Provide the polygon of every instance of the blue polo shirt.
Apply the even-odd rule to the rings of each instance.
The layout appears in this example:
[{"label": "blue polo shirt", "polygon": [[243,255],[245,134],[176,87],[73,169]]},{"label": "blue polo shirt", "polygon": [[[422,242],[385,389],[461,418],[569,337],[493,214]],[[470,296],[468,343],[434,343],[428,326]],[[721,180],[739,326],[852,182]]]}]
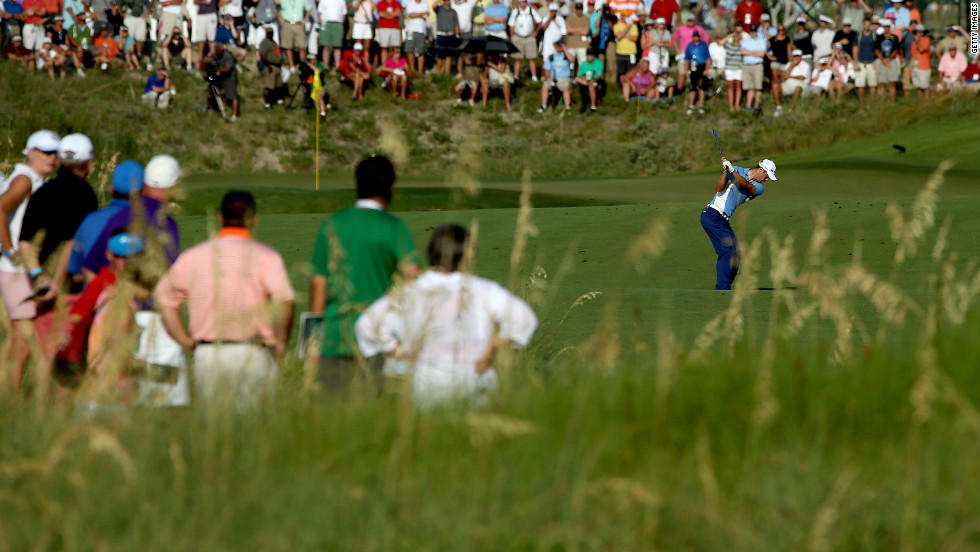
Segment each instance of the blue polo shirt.
[{"label": "blue polo shirt", "polygon": [[160,79],[157,73],[153,73],[149,78],[146,85],[144,89],[144,94],[152,91],[153,87],[162,87],[166,86],[167,82],[166,78]]},{"label": "blue polo shirt", "polygon": [[146,196],[140,196],[139,200],[140,208],[139,212],[134,212],[132,204],[128,203],[107,219],[102,229],[94,239],[82,262],[82,268],[96,273],[109,263],[105,253],[109,239],[116,230],[133,226],[137,216],[141,217],[149,228],[153,230],[151,236],[165,234],[163,252],[170,265],[175,261],[179,253],[179,235],[176,223],[169,215],[161,219],[159,211],[165,206],[162,202]]},{"label": "blue polo shirt", "polygon": [[[757,34],[750,34],[748,38],[744,38],[741,45],[743,50],[767,52],[766,41]],[[742,61],[742,65],[754,65],[763,63],[763,58],[760,57],[743,54]]]},{"label": "blue polo shirt", "polygon": [[[498,5],[491,4],[485,8],[485,16],[494,17],[502,17],[507,18],[509,14],[509,9],[502,3]],[[493,23],[486,25],[486,31],[499,32],[506,30],[506,23]]]},{"label": "blue polo shirt", "polygon": [[708,206],[722,213],[726,218],[730,218],[738,206],[759,196],[764,192],[764,188],[762,184],[751,180],[749,177],[749,169],[733,166],[734,171],[755,185],[756,193],[751,195],[745,194],[734,182],[724,190],[715,194]]},{"label": "blue polo shirt", "polygon": [[562,53],[555,52],[554,54],[548,56],[544,64],[544,69],[550,71],[552,79],[567,78],[571,78],[571,65],[566,56]]},{"label": "blue polo shirt", "polygon": [[82,274],[82,262],[88,255],[93,244],[105,226],[108,220],[115,215],[122,209],[129,206],[129,199],[112,199],[109,205],[86,216],[78,228],[73,238],[73,245],[67,270],[69,274]]},{"label": "blue polo shirt", "polygon": [[710,52],[702,37],[700,42],[696,43],[692,41],[687,47],[685,51],[685,60],[690,62],[692,67],[706,64],[710,57]]}]

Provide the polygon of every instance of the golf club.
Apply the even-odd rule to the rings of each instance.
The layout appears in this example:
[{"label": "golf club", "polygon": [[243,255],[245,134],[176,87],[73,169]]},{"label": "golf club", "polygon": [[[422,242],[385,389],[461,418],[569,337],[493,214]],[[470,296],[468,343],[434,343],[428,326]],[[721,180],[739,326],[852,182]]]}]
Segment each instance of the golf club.
[{"label": "golf club", "polygon": [[[721,147],[719,137],[716,129],[712,129],[712,131],[719,153],[721,157],[725,157]],[[731,173],[727,173],[726,177],[728,181],[733,181],[734,177]]]}]

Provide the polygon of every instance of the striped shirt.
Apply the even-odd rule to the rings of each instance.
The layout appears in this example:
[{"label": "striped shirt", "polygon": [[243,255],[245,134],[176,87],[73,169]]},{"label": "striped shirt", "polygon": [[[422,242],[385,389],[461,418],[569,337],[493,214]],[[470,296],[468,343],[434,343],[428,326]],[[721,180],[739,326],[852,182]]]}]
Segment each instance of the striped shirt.
[{"label": "striped shirt", "polygon": [[274,338],[270,301],[293,301],[294,295],[282,257],[274,249],[253,240],[246,230],[238,228],[225,228],[213,239],[202,243],[182,253],[156,286],[155,297],[160,305],[176,308],[187,301],[190,333],[195,341],[228,342],[241,342],[255,339],[266,340]]},{"label": "striped shirt", "polygon": [[730,42],[726,42],[724,48],[726,53],[725,62],[725,70],[737,70],[741,68],[742,57],[741,50],[741,44],[737,45]]}]

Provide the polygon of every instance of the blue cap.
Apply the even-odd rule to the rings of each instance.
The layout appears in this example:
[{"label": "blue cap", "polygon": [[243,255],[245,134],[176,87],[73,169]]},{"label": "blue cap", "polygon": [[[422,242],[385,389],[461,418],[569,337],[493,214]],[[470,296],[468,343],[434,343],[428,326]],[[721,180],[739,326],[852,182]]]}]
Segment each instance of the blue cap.
[{"label": "blue cap", "polygon": [[126,160],[119,164],[115,169],[112,176],[112,185],[113,191],[125,194],[139,193],[143,188],[144,180],[144,171],[142,166],[137,162],[133,160]]},{"label": "blue cap", "polygon": [[120,233],[110,238],[108,245],[109,251],[114,255],[120,257],[127,257],[143,251],[145,246],[144,240],[140,235],[132,233]]}]

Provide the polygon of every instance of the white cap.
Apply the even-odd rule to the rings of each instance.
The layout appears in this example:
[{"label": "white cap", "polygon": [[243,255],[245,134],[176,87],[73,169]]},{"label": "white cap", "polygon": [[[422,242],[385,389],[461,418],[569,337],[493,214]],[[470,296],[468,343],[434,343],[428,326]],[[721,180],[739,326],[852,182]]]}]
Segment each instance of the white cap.
[{"label": "white cap", "polygon": [[152,157],[145,167],[144,182],[146,186],[158,189],[168,189],[174,187],[181,175],[181,169],[179,164],[176,159],[169,155],[163,154]]},{"label": "white cap", "polygon": [[818,20],[825,22],[829,24],[833,24],[835,22],[831,18],[825,15],[821,15]]},{"label": "white cap", "polygon": [[51,44],[52,42],[51,38],[49,37],[44,37],[42,40],[42,44]]},{"label": "white cap", "polygon": [[769,15],[764,13],[760,17],[760,21],[770,21],[771,19]]},{"label": "white cap", "polygon": [[77,133],[67,135],[61,139],[58,148],[58,158],[64,161],[86,162],[93,160],[93,145],[90,139],[86,135]]},{"label": "white cap", "polygon": [[57,152],[60,140],[59,134],[49,130],[39,130],[30,135],[27,141],[25,149],[21,153],[26,156],[30,150],[36,149],[40,151],[48,153],[53,152]]},{"label": "white cap", "polygon": [[666,19],[662,17],[659,17],[654,20],[655,24],[666,24]]},{"label": "white cap", "polygon": [[798,49],[794,49],[792,52],[792,56],[802,56],[802,50]]},{"label": "white cap", "polygon": [[802,17],[798,17],[796,20],[797,23],[803,23],[805,24],[807,20],[806,18],[801,16]]},{"label": "white cap", "polygon": [[363,50],[363,46],[360,42],[356,42],[353,47],[353,50],[358,51],[359,51]]},{"label": "white cap", "polygon": [[828,58],[824,57],[823,57],[818,60],[819,65],[820,64],[827,64],[828,62]]},{"label": "white cap", "polygon": [[841,42],[837,42],[833,44],[833,48],[836,49],[841,49],[843,48],[843,44]]},{"label": "white cap", "polygon": [[892,26],[892,22],[888,19],[884,19],[880,20],[880,25],[884,27],[890,27]]},{"label": "white cap", "polygon": [[763,159],[758,165],[758,167],[763,168],[770,180],[775,181],[777,180],[776,175],[775,177],[776,166],[772,160],[768,159]]},{"label": "white cap", "polygon": [[842,26],[845,25],[852,25],[852,21],[851,18],[847,17],[844,17],[842,21]]},{"label": "white cap", "polygon": [[550,3],[548,7],[549,11],[555,11],[559,10],[559,6],[557,3],[553,2],[551,3]]}]

